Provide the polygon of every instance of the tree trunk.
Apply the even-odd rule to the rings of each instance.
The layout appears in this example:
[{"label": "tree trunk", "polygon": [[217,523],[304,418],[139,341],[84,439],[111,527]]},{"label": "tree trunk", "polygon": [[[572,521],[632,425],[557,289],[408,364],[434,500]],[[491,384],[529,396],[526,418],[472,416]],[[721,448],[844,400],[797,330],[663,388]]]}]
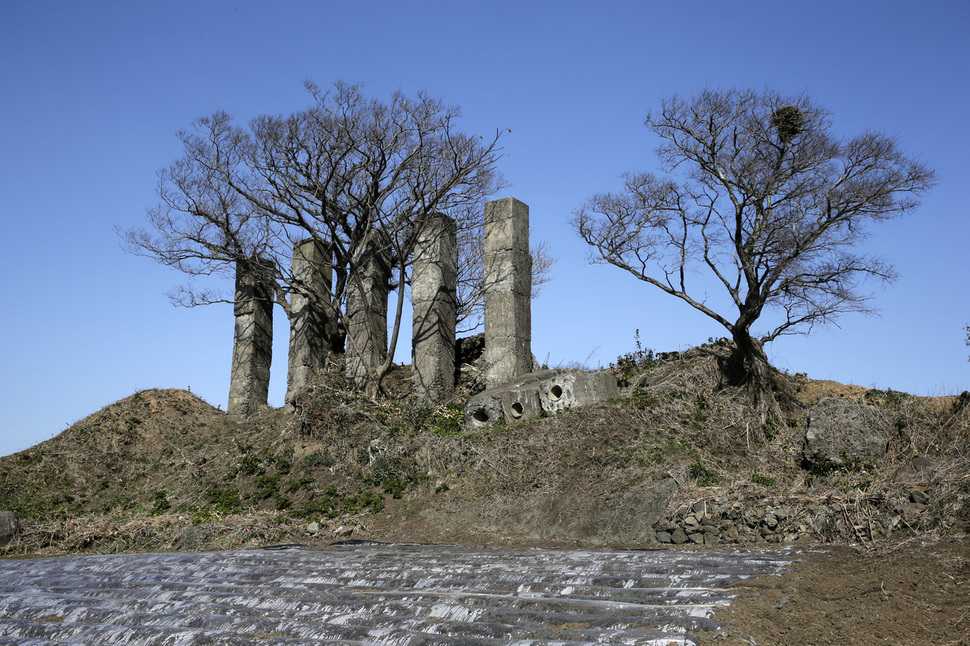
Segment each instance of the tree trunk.
[{"label": "tree trunk", "polygon": [[747,330],[736,329],[732,332],[735,348],[725,367],[725,374],[730,384],[736,386],[745,386],[749,390],[763,426],[770,418],[780,423],[784,418],[774,394],[774,382],[770,365],[766,354],[760,342],[750,336]]}]

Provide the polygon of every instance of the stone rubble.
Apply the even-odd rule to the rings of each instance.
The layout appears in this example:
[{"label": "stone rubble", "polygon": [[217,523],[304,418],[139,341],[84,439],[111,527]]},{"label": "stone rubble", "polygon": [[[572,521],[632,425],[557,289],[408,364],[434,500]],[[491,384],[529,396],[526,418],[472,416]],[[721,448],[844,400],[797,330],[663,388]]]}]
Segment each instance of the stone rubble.
[{"label": "stone rubble", "polygon": [[912,489],[891,499],[879,493],[868,496],[852,496],[833,493],[822,499],[825,503],[803,506],[783,500],[764,499],[754,502],[729,501],[723,497],[695,502],[681,507],[654,525],[657,543],[680,545],[685,544],[708,545],[730,544],[743,545],[802,543],[829,540],[836,536],[864,542],[887,537],[894,531],[919,524],[932,502],[930,495],[919,489]]}]

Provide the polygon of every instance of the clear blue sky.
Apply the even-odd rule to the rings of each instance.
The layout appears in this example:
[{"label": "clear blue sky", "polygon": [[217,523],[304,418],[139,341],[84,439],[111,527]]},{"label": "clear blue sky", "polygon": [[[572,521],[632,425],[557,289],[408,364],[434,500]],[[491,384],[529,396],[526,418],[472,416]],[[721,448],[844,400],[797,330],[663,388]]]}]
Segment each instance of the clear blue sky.
[{"label": "clear blue sky", "polygon": [[[592,193],[617,189],[621,172],[656,169],[655,145],[642,121],[662,96],[713,87],[772,87],[783,92],[807,92],[832,111],[836,132],[850,136],[870,127],[899,137],[902,147],[938,169],[939,182],[917,213],[879,228],[867,249],[894,260],[902,278],[876,296],[881,317],[850,316],[808,337],[786,337],[768,347],[775,366],[819,378],[922,394],[948,394],[970,389],[970,371],[962,328],[970,319],[968,288],[970,105],[970,4],[965,0],[814,2],[742,1],[454,2],[168,1],[164,2],[4,0],[0,3],[0,252],[4,288],[0,322],[0,456],[52,437],[77,420],[142,388],[181,387],[226,408],[233,325],[231,306],[175,309],[164,295],[184,277],[147,259],[122,254],[113,226],[138,226],[155,200],[156,171],[181,153],[174,133],[197,117],[225,108],[243,122],[260,113],[287,113],[308,106],[304,78],[325,86],[338,79],[366,84],[366,93],[383,98],[398,87],[409,93],[424,89],[464,108],[463,129],[486,135],[508,127],[501,166],[512,195],[530,205],[533,240],[545,240],[558,260],[553,280],[533,306],[534,353],[542,362],[605,365],[633,347],[636,329],[644,346],[660,350],[684,349],[725,333],[705,317],[612,267],[587,265],[587,250],[568,225],[574,209]],[[271,403],[280,405],[285,387],[285,326],[278,326]]]}]

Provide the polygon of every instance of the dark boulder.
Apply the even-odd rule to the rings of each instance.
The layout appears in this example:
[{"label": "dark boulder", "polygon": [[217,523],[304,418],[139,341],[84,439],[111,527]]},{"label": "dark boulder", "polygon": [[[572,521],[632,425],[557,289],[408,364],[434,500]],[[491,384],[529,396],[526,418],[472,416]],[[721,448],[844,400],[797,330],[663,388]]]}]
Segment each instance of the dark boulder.
[{"label": "dark boulder", "polygon": [[20,530],[19,520],[15,513],[11,511],[0,511],[0,545],[5,545],[13,539]]},{"label": "dark boulder", "polygon": [[821,471],[843,468],[854,468],[874,461],[885,455],[888,449],[888,439],[876,429],[871,411],[865,406],[842,398],[823,398],[810,412],[806,421],[802,450],[803,465],[812,470]]}]

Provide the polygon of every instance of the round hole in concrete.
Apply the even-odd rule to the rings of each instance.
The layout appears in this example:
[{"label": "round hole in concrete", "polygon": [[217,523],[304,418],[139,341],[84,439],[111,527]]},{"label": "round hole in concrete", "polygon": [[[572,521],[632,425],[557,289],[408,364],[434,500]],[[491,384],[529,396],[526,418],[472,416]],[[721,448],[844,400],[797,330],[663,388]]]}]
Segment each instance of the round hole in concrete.
[{"label": "round hole in concrete", "polygon": [[472,418],[475,423],[480,426],[489,423],[489,417],[487,412],[484,408],[480,408],[473,411]]},{"label": "round hole in concrete", "polygon": [[512,412],[512,416],[517,419],[522,417],[524,409],[522,404],[519,402],[514,402],[511,406]]},{"label": "round hole in concrete", "polygon": [[558,385],[554,385],[549,392],[551,396],[554,401],[558,400],[562,397],[563,393],[562,387]]}]

